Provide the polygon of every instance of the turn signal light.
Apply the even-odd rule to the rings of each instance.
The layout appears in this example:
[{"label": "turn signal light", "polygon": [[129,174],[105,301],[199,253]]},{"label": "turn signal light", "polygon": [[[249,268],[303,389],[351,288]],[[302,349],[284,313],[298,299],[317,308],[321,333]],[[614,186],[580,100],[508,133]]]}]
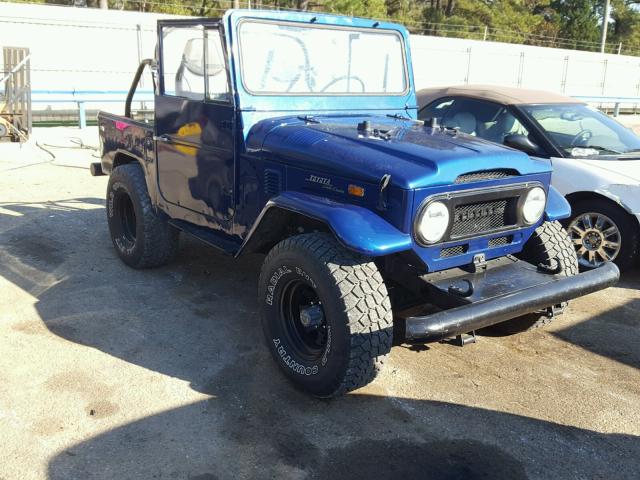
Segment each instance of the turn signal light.
[{"label": "turn signal light", "polygon": [[363,187],[351,184],[348,187],[348,193],[351,195],[358,197],[364,197],[365,191]]}]

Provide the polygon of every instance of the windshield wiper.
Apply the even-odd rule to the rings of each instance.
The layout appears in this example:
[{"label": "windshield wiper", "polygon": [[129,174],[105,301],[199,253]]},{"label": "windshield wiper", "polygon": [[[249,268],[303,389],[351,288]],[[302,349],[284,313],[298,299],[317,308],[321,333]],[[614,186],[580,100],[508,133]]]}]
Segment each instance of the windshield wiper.
[{"label": "windshield wiper", "polygon": [[298,119],[303,121],[306,123],[312,123],[317,124],[321,123],[320,120],[319,120],[312,116],[308,115],[303,115],[305,116],[299,116],[297,117]]},{"label": "windshield wiper", "polygon": [[410,118],[397,113],[394,114],[387,114],[386,116],[390,118],[401,120],[413,120]]},{"label": "windshield wiper", "polygon": [[620,155],[624,153],[610,148],[596,145],[588,145],[590,146],[580,147],[572,147],[572,149],[578,148],[587,150],[588,149],[598,150],[608,152],[612,152],[610,153]]}]

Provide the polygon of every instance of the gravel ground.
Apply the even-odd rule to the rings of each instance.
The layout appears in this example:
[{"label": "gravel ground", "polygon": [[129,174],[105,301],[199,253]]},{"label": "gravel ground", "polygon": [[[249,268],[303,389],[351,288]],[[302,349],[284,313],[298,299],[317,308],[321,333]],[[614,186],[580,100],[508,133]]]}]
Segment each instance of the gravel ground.
[{"label": "gravel ground", "polygon": [[104,208],[107,177],[92,178],[86,170],[92,151],[76,148],[80,137],[95,142],[96,130],[51,129],[37,132],[38,141],[56,157],[34,147],[0,144],[0,479],[93,479],[164,478],[193,479],[334,478],[635,479],[639,477],[640,439],[640,274],[627,274],[617,287],[574,301],[569,311],[544,331],[505,337],[480,337],[479,343],[461,348],[447,343],[394,347],[387,369],[374,384],[337,400],[314,401],[293,389],[276,368],[263,343],[255,291],[261,256],[248,256],[236,261],[183,236],[179,257],[166,268],[134,272],[118,261],[108,236]]}]

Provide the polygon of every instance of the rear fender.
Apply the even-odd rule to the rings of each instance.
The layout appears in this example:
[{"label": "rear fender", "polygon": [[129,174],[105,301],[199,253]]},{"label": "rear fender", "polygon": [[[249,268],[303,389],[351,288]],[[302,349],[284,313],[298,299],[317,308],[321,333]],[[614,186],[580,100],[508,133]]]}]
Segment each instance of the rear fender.
[{"label": "rear fender", "polygon": [[[153,205],[157,206],[158,194],[155,181],[155,163],[151,163],[144,161],[144,159],[128,151],[120,149],[116,149],[113,153],[113,159],[108,164],[108,168],[107,172],[110,174],[114,169],[121,165],[133,163],[139,165],[144,173],[149,195]],[[103,157],[102,165],[104,171],[106,162]]]},{"label": "rear fender", "polygon": [[270,246],[285,237],[292,218],[302,218],[312,229],[329,230],[348,249],[370,257],[387,255],[411,249],[411,236],[400,231],[370,210],[356,205],[344,204],[301,192],[284,192],[268,201],[236,255],[247,252],[260,251],[266,246]]}]

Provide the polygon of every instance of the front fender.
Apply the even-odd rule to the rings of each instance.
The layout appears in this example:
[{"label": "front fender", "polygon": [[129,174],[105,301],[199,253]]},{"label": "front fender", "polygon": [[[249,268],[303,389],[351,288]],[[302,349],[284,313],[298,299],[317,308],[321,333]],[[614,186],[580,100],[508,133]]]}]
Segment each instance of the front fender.
[{"label": "front fender", "polygon": [[596,189],[595,192],[601,194],[619,205],[630,214],[638,216],[640,213],[640,185],[616,184],[610,184]]},{"label": "front fender", "polygon": [[547,203],[545,211],[545,220],[552,221],[561,220],[567,218],[571,215],[571,206],[563,195],[554,187],[551,184],[549,187]]},{"label": "front fender", "polygon": [[356,205],[339,203],[325,198],[299,192],[288,191],[284,192],[268,201],[237,254],[239,256],[255,235],[260,235],[260,226],[263,221],[274,208],[292,212],[326,224],[340,242],[347,248],[364,255],[373,257],[387,255],[411,249],[411,235],[402,232],[370,210]]}]

